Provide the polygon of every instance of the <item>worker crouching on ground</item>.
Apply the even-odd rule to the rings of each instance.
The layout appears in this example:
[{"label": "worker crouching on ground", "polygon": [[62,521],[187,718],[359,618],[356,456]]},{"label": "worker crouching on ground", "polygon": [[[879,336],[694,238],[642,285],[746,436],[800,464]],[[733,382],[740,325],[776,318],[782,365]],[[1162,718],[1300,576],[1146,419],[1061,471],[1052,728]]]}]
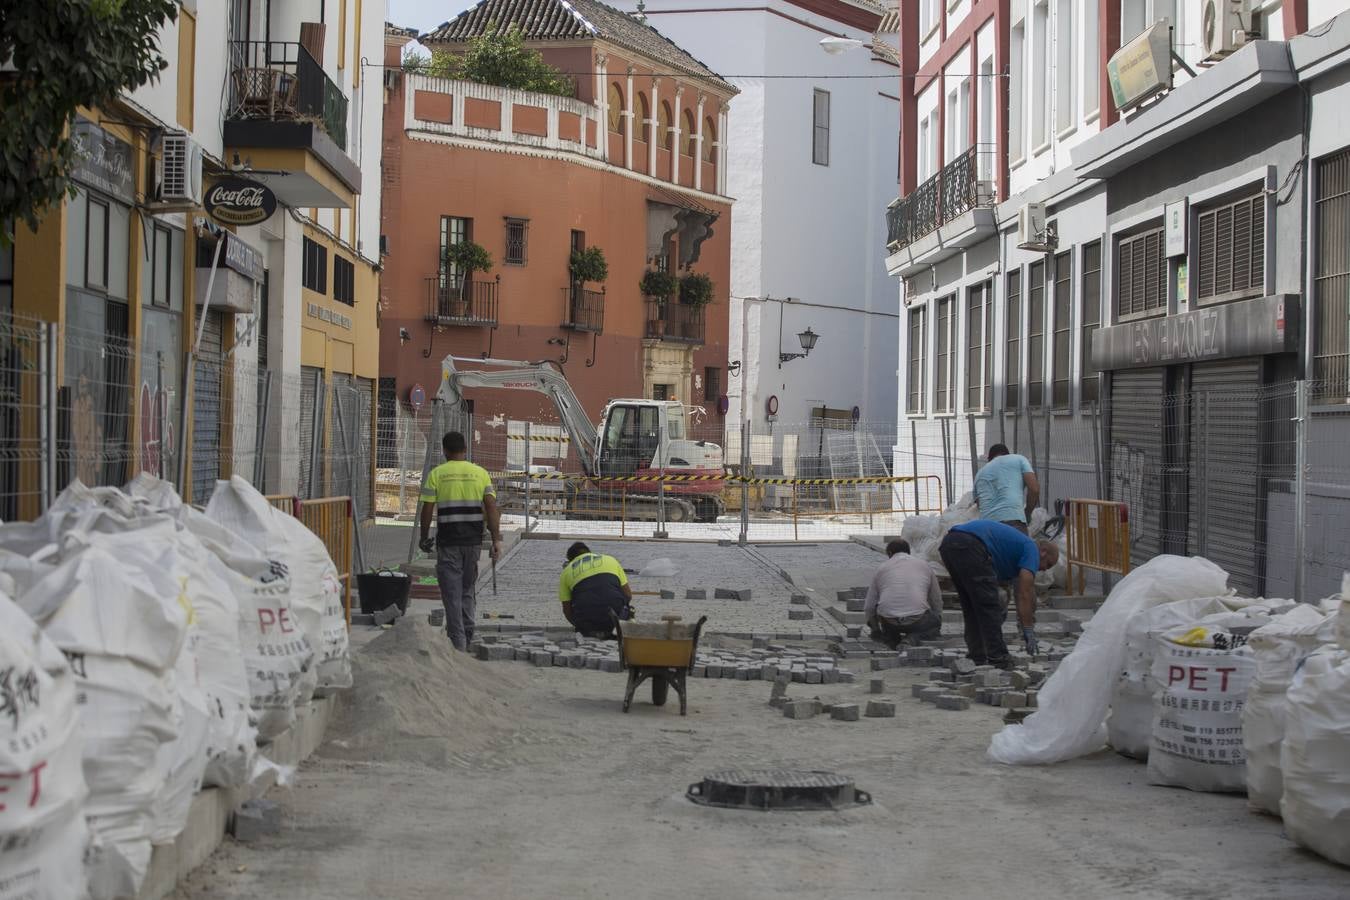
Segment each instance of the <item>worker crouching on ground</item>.
[{"label": "worker crouching on ground", "polygon": [[1052,567],[1058,561],[1058,549],[1050,542],[1035,542],[1015,528],[998,522],[981,519],[954,526],[941,541],[939,552],[959,595],[964,619],[964,635],[969,657],[978,665],[988,664],[1005,669],[1012,667],[1001,629],[1008,613],[999,587],[1002,582],[1015,582],[1017,616],[1027,653],[1035,657],[1038,647],[1034,629],[1036,596],[1035,573]]},{"label": "worker crouching on ground", "polygon": [[613,616],[623,621],[632,618],[631,591],[624,569],[614,557],[593,553],[584,543],[578,542],[570,546],[567,552],[567,562],[560,576],[559,595],[564,615],[577,632],[587,637],[602,639],[616,638]]},{"label": "worker crouching on ground", "polygon": [[911,556],[909,542],[900,539],[889,542],[886,549],[888,559],[875,573],[868,591],[864,610],[867,624],[874,638],[895,649],[907,641],[914,644],[938,638],[941,627],[941,592],[936,575],[926,561]]},{"label": "worker crouching on ground", "polygon": [[[434,548],[437,554],[437,579],[446,617],[446,630],[455,649],[466,651],[474,636],[475,592],[484,526],[490,531],[492,540],[490,555],[494,561],[500,557],[501,547],[500,514],[490,476],[482,467],[467,461],[467,445],[463,434],[448,431],[441,440],[446,461],[430,471],[421,495],[420,520],[421,550],[429,554]],[[433,507],[438,521],[435,539],[428,536]]]}]

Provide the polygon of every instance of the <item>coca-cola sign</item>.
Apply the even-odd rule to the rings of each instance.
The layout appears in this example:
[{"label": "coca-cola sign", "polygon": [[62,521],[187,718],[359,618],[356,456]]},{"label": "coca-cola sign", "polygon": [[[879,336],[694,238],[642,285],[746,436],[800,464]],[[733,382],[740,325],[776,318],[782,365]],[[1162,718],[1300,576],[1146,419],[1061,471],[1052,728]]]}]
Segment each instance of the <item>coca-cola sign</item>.
[{"label": "coca-cola sign", "polygon": [[228,177],[215,182],[206,192],[205,207],[209,215],[220,223],[237,226],[254,225],[264,222],[275,212],[277,202],[274,194],[266,185],[240,178]]}]

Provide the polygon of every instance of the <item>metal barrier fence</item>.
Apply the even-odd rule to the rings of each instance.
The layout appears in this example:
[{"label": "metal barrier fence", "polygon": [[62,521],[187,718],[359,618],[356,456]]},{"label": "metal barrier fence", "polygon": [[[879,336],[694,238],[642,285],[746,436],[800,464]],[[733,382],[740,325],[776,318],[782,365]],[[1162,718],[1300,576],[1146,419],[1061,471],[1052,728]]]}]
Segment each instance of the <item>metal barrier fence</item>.
[{"label": "metal barrier fence", "polygon": [[1066,585],[1071,593],[1085,593],[1085,572],[1089,569],[1100,572],[1124,576],[1130,572],[1130,546],[1128,510],[1125,503],[1075,498],[1068,501],[1065,523],[1067,557],[1066,566]]},{"label": "metal barrier fence", "polygon": [[339,573],[339,580],[343,587],[345,618],[350,629],[351,622],[354,573],[360,568],[357,531],[355,527],[354,509],[351,497],[331,497],[320,499],[295,501],[294,514],[305,526],[322,540]]}]

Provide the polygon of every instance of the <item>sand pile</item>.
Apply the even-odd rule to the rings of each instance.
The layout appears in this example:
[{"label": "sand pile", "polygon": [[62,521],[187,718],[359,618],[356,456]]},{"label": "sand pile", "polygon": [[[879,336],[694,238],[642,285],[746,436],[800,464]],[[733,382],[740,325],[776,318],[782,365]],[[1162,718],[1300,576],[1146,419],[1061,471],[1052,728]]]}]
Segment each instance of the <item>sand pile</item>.
[{"label": "sand pile", "polygon": [[[524,711],[514,699],[525,685],[525,673],[501,666],[491,666],[454,651],[442,631],[408,615],[352,656],[354,686],[342,702],[338,719],[321,751],[324,756],[341,759],[406,761],[438,768],[473,764],[475,757],[488,749],[543,743],[541,738],[521,730]],[[500,761],[509,762],[514,754],[507,752]]]}]

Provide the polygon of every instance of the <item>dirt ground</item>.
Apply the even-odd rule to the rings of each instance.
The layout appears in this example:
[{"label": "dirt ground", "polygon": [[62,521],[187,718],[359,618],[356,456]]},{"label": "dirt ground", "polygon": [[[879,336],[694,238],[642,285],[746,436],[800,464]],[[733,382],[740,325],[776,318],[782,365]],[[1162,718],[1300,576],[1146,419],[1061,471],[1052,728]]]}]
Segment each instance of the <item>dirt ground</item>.
[{"label": "dirt ground", "polygon": [[[175,894],[176,898],[308,898],[736,898],[916,896],[969,897],[1180,897],[1193,898],[1345,897],[1350,873],[1297,848],[1282,835],[1280,821],[1248,812],[1243,798],[1148,786],[1144,767],[1109,753],[1047,768],[1008,768],[985,761],[988,737],[1001,726],[999,712],[981,705],[964,712],[941,711],[908,696],[919,671],[900,669],[884,673],[899,716],[848,723],[822,718],[792,721],[767,705],[769,683],[691,680],[689,716],[681,719],[673,692],[666,708],[654,708],[642,692],[629,715],[620,713],[623,677],[594,671],[479,662],[443,651],[444,639],[410,616],[396,641],[392,632],[355,654],[359,683],[319,755],[303,766],[292,789],[272,791],[285,816],[281,834],[250,845],[229,842]],[[829,769],[852,777],[876,799],[872,806],[839,813],[761,813],[701,808],[683,798],[687,785],[728,766]],[[867,675],[854,685],[795,685],[790,695],[867,701]]]}]

